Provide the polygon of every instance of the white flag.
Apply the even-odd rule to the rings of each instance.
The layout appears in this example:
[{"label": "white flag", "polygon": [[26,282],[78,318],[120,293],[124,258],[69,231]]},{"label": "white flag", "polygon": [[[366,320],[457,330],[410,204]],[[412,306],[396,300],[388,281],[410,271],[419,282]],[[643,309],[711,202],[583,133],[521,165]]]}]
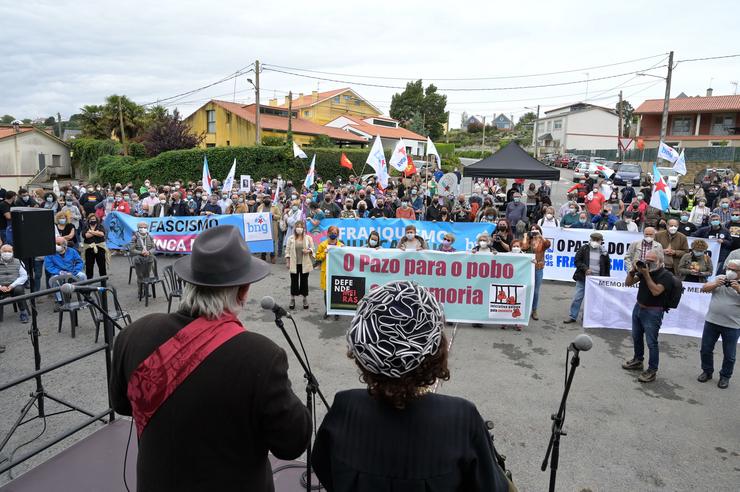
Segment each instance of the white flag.
[{"label": "white flag", "polygon": [[206,155],[204,155],[204,161],[202,171],[202,187],[205,193],[209,196],[212,192],[211,185],[211,176],[210,174]]},{"label": "white flag", "polygon": [[687,171],[684,153],[683,148],[678,158],[675,162],[673,168],[674,171],[681,175],[686,175]]},{"label": "white flag", "polygon": [[315,159],[316,155],[314,153],[308,173],[304,181],[304,187],[308,190],[314,184],[315,180]]},{"label": "white flag", "polygon": [[437,159],[436,165],[437,167],[441,167],[441,159],[437,150],[434,144],[428,136],[426,148],[426,154],[427,156],[432,155],[436,156],[436,161]]},{"label": "white flag", "polygon": [[672,163],[678,159],[679,155],[676,150],[661,141],[658,149],[657,157],[668,161]]},{"label": "white flag", "polygon": [[389,163],[391,166],[400,172],[403,172],[406,168],[408,164],[408,157],[406,151],[405,144],[402,138],[397,143],[395,147]]},{"label": "white flag", "polygon": [[223,183],[222,188],[222,195],[226,195],[230,194],[234,182],[236,166],[236,158],[234,158],[234,161],[226,178]]},{"label": "white flag", "polygon": [[294,157],[306,159],[308,157],[307,156],[303,150],[293,141],[293,149]]},{"label": "white flag", "polygon": [[386,161],[381,142],[380,136],[377,136],[374,142],[366,161],[375,171],[377,178],[377,180],[381,188],[386,189],[388,185],[388,178],[389,180]]}]

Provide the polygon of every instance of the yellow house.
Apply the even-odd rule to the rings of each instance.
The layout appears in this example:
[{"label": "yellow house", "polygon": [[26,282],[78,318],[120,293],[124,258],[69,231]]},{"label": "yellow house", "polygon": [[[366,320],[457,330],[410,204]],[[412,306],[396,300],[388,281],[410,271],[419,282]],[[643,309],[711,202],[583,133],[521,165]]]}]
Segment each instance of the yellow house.
[{"label": "yellow house", "polygon": [[[256,104],[245,105],[217,100],[211,100],[184,119],[196,135],[204,134],[205,138],[199,146],[203,147],[232,146],[247,146],[255,144],[256,112]],[[297,117],[298,110],[294,110],[291,125],[294,141],[300,145],[310,144],[315,136],[326,135],[339,145],[351,145],[366,144],[366,139],[342,129],[327,127]],[[260,105],[260,123],[262,136],[274,136],[286,139],[288,126],[288,109]]]},{"label": "yellow house", "polygon": [[[309,95],[299,94],[298,98],[294,99],[291,106],[292,110],[297,113],[298,117],[322,125],[334,120],[340,116],[347,115],[362,118],[381,116],[382,112],[350,88],[343,88],[325,92],[314,91]],[[270,99],[269,106],[288,109],[288,97],[286,96],[282,105],[277,105],[277,99]]]}]

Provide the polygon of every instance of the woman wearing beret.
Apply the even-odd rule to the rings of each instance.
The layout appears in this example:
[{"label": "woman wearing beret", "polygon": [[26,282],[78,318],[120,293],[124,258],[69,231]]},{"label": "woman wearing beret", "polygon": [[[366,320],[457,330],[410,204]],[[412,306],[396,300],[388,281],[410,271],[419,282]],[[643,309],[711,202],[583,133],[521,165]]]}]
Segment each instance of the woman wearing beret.
[{"label": "woman wearing beret", "polygon": [[447,341],[442,331],[445,322],[442,307],[427,289],[409,281],[398,281],[373,289],[361,300],[347,335],[349,357],[355,361],[367,388],[338,392],[318,432],[313,451],[313,468],[328,492],[377,492],[406,490],[449,491],[508,491],[509,484],[504,473],[494,460],[494,450],[484,422],[474,404],[461,398],[436,394],[430,390],[436,381],[449,379]]}]

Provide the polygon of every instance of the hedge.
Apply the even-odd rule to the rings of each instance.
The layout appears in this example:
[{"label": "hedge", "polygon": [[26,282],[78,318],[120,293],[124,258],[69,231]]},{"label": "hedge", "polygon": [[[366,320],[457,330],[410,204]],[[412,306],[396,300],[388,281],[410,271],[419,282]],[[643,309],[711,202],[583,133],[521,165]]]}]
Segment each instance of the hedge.
[{"label": "hedge", "polygon": [[102,140],[90,138],[76,138],[70,142],[73,160],[78,164],[83,172],[95,174],[96,170],[96,164],[101,157],[105,156],[118,155],[122,148],[119,142],[112,140]]},{"label": "hedge", "polygon": [[457,157],[470,158],[477,158],[481,159],[492,155],[492,152],[487,150],[459,150],[454,152]]}]

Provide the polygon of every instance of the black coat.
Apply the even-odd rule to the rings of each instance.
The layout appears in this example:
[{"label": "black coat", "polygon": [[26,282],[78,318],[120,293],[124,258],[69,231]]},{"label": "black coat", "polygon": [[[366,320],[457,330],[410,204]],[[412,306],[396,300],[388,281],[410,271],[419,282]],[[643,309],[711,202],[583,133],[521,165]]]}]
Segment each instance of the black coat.
[{"label": "black coat", "polygon": [[180,200],[179,203],[172,202],[170,208],[170,215],[175,216],[190,216],[190,211],[187,204],[186,200]]},{"label": "black coat", "polygon": [[[285,351],[264,336],[247,331],[234,337],[215,350],[185,379],[153,415],[140,437],[137,467],[137,488],[138,492],[195,490],[212,491],[273,491],[273,477],[267,454],[271,453],[281,459],[296,459],[305,449],[312,428],[307,409],[293,392],[287,373],[288,365]],[[115,340],[110,389],[113,408],[120,414],[131,415],[132,411],[127,395],[128,380],[140,363],[193,319],[183,313],[146,315],[123,329]]]},{"label": "black coat", "polygon": [[[586,276],[586,272],[589,268],[589,258],[590,244],[584,244],[576,253],[575,258],[576,270],[573,276],[574,281],[584,281]],[[598,276],[610,276],[610,268],[611,262],[608,253],[602,253],[600,256]]]}]

